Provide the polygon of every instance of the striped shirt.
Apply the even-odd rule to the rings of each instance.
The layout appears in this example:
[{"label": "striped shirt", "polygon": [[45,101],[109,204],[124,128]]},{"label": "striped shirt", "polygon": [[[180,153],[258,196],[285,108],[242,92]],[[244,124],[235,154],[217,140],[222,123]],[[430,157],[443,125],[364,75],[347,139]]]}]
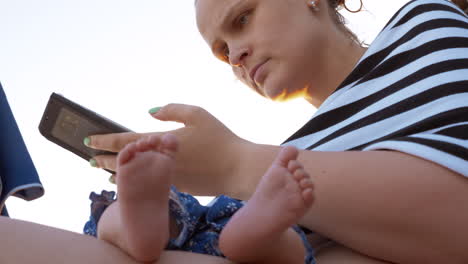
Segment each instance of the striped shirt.
[{"label": "striped shirt", "polygon": [[402,7],[392,18],[373,42],[350,74],[320,107],[310,120],[284,143],[303,149],[318,151],[381,150],[394,150],[410,154],[436,163],[468,177],[468,17],[452,3],[444,0],[414,0]]}]

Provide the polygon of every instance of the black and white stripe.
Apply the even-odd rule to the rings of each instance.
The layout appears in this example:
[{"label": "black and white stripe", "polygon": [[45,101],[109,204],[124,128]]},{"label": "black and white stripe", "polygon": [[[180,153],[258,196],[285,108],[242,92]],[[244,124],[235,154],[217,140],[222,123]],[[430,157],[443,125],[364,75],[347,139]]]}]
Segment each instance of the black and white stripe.
[{"label": "black and white stripe", "polygon": [[468,177],[468,17],[451,2],[440,0],[415,0],[408,3],[395,14],[376,38],[349,76],[345,80],[317,111],[309,122],[287,140],[285,145],[293,145],[299,148],[320,151],[373,150],[384,149],[401,151],[433,161]]}]

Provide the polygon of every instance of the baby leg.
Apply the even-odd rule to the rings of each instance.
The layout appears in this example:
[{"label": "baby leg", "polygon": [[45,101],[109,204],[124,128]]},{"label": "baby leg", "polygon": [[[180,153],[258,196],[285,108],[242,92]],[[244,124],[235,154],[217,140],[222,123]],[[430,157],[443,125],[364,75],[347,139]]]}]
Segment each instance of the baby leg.
[{"label": "baby leg", "polygon": [[244,263],[304,263],[305,251],[301,238],[290,228],[302,217],[313,202],[313,183],[297,159],[299,151],[292,147],[286,147],[281,150],[276,159],[262,178],[255,192],[247,204],[234,214],[221,233],[219,243],[221,251],[232,261]]},{"label": "baby leg", "polygon": [[120,247],[136,260],[144,262],[153,261],[159,258],[168,241],[170,228],[168,200],[171,181],[174,165],[174,154],[177,150],[178,143],[175,137],[171,135],[166,135],[161,138],[157,136],[152,136],[127,145],[119,154],[117,158],[117,171],[116,178],[118,193],[118,199],[104,213],[100,221],[98,231],[98,237]]}]

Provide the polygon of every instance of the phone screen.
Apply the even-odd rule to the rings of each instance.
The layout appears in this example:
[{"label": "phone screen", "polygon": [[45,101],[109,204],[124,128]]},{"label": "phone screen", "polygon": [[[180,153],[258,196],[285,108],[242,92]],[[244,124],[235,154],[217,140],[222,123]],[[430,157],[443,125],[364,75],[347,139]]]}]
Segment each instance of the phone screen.
[{"label": "phone screen", "polygon": [[66,108],[60,108],[60,111],[51,132],[53,136],[67,144],[75,148],[79,149],[83,148],[83,139],[88,136],[98,132],[102,129],[88,120],[75,113],[71,111]]},{"label": "phone screen", "polygon": [[80,105],[75,103],[60,95],[53,93],[50,98],[47,105],[40,123],[39,128],[40,132],[49,140],[72,152],[86,160],[98,155],[115,155],[116,153],[100,150],[90,148],[84,145],[84,139],[89,136],[93,135],[114,133],[131,132],[131,130],[120,125],[107,118],[100,115]]}]

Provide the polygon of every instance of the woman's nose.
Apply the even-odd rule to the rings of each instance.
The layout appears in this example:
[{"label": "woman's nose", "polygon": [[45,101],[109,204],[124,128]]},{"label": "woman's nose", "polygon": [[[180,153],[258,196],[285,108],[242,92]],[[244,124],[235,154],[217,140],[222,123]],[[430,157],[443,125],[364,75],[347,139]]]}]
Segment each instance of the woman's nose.
[{"label": "woman's nose", "polygon": [[250,49],[246,48],[235,48],[231,50],[230,49],[229,60],[230,64],[233,66],[240,67],[245,65],[245,61],[251,54],[251,53]]}]

